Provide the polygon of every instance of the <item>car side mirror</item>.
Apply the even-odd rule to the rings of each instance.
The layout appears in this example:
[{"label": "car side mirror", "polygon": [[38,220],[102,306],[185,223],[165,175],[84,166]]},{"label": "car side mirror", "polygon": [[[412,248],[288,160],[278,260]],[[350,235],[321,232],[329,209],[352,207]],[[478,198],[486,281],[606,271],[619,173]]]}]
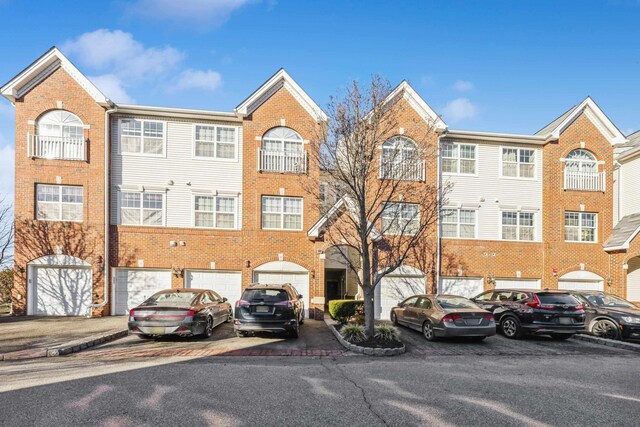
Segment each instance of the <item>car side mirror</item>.
[{"label": "car side mirror", "polygon": [[404,307],[402,300],[401,302],[398,302],[397,305],[399,307]]},{"label": "car side mirror", "polygon": [[297,298],[300,299],[298,300],[303,299],[303,295],[299,294],[298,293]]},{"label": "car side mirror", "polygon": [[223,297],[222,300],[222,302],[226,302],[229,300],[225,297]]}]

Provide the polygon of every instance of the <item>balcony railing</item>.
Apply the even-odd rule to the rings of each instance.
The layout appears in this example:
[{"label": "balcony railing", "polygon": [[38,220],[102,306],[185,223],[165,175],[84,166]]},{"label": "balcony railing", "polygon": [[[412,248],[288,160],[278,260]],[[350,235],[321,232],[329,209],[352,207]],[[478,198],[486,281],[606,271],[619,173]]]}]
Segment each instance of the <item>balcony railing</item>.
[{"label": "balcony railing", "polygon": [[605,192],[606,186],[606,179],[605,172],[591,172],[569,171],[565,170],[564,179],[564,190],[576,190],[600,192]]},{"label": "balcony railing", "polygon": [[37,135],[28,134],[28,156],[35,158],[70,160],[77,160],[82,161],[86,160],[86,143],[84,139],[80,138],[61,137]]},{"label": "balcony railing", "polygon": [[387,179],[404,180],[413,181],[425,181],[425,161],[423,160],[398,162],[383,161],[380,164],[380,179]]},{"label": "balcony railing", "polygon": [[306,151],[291,151],[271,150],[259,149],[258,150],[258,160],[259,170],[265,172],[294,173],[306,173],[307,169],[307,155]]}]

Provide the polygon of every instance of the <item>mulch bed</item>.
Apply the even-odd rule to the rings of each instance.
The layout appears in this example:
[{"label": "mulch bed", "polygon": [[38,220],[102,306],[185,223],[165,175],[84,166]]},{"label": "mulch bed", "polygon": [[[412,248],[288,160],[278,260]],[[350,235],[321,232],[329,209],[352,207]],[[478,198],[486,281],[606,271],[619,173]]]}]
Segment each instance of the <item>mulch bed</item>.
[{"label": "mulch bed", "polygon": [[[374,337],[371,337],[363,341],[352,344],[362,347],[369,348],[384,348],[382,349],[391,348],[402,348],[404,344],[399,341],[391,341],[378,339]],[[336,331],[340,332],[342,325],[335,325]]]}]

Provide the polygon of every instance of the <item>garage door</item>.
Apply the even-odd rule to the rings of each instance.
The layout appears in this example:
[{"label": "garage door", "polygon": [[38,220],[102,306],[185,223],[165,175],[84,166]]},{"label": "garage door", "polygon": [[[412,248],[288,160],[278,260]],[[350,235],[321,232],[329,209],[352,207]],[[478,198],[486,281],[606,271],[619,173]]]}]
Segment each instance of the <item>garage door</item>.
[{"label": "garage door", "polygon": [[90,268],[38,267],[33,267],[33,300],[31,314],[50,316],[87,316],[91,314],[92,273]]},{"label": "garage door", "polygon": [[236,301],[241,298],[241,287],[242,279],[241,272],[237,271],[194,271],[190,270],[186,272],[186,287],[200,289],[209,289],[214,291],[222,297],[226,297],[233,307]]},{"label": "garage door", "polygon": [[112,314],[117,315],[126,315],[130,309],[138,305],[155,293],[159,291],[171,288],[171,274],[170,270],[153,270],[131,269],[116,269],[114,277],[114,298]]},{"label": "garage door", "polygon": [[413,295],[425,293],[425,278],[421,276],[385,276],[375,290],[375,315],[376,319],[389,319],[391,309],[399,302]]},{"label": "garage door", "polygon": [[541,281],[538,279],[534,279],[530,280],[526,279],[496,279],[495,285],[495,289],[541,289]]},{"label": "garage door", "polygon": [[458,295],[470,298],[476,296],[484,291],[484,285],[483,278],[446,277],[442,277],[440,280],[439,293],[443,294]]},{"label": "garage door", "polygon": [[305,308],[305,315],[308,319],[308,310],[310,302],[309,295],[309,282],[308,273],[301,273],[297,272],[293,273],[285,272],[272,272],[254,271],[254,282],[261,284],[284,284],[289,283],[294,286],[299,293],[303,295],[303,297]]},{"label": "garage door", "polygon": [[558,285],[558,289],[565,290],[589,290],[604,291],[603,281],[579,281],[559,280]]}]

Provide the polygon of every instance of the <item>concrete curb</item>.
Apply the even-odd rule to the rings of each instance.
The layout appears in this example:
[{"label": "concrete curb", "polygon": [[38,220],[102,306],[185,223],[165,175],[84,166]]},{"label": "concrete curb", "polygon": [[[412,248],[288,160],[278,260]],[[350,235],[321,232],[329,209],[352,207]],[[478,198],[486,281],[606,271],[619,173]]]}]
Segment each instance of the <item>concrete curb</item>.
[{"label": "concrete curb", "polygon": [[590,335],[582,334],[576,334],[571,338],[575,339],[593,343],[618,348],[639,352],[640,352],[640,344],[631,343],[627,342],[602,338]]},{"label": "concrete curb", "polygon": [[73,341],[48,348],[42,348],[32,349],[0,354],[0,361],[33,359],[35,358],[54,357],[66,355],[78,352],[96,345],[112,341],[124,337],[128,335],[128,329],[121,330],[117,329],[100,334]]},{"label": "concrete curb", "polygon": [[338,323],[330,319],[324,318],[325,322],[338,341],[347,349],[354,352],[372,356],[393,356],[405,353],[406,351],[406,346],[404,345],[400,348],[376,348],[362,347],[348,342],[342,337],[334,326]]}]

